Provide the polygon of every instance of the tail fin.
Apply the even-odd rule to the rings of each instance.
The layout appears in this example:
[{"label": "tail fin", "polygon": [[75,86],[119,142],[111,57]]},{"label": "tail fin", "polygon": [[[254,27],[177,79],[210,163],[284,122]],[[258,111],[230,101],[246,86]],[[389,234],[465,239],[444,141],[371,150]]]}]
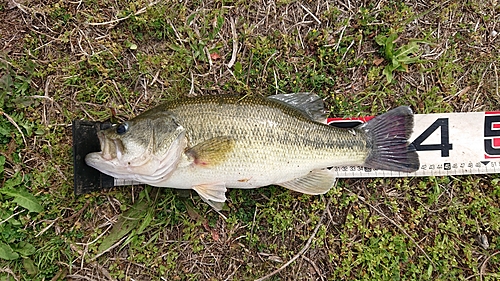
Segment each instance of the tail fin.
[{"label": "tail fin", "polygon": [[416,172],[419,168],[419,158],[414,146],[409,146],[408,139],[411,135],[413,131],[413,112],[409,107],[401,106],[375,118],[360,126],[359,128],[367,133],[369,140],[372,144],[372,150],[365,162],[365,166],[377,169],[406,172]]}]

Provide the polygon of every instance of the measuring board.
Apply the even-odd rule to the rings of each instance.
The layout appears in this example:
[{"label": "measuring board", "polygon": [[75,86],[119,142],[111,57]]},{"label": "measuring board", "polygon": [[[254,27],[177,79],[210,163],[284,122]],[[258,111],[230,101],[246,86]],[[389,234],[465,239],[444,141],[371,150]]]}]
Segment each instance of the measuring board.
[{"label": "measuring board", "polygon": [[[341,166],[332,168],[339,178],[395,177],[418,176],[434,176],[500,173],[500,111],[493,112],[427,114],[415,114],[414,119],[414,131],[410,139],[411,144],[417,151],[420,161],[420,168],[416,172],[410,173],[396,172],[370,169],[359,166]],[[374,117],[346,118],[329,118],[327,124],[344,127],[350,127],[368,121]]]},{"label": "measuring board", "polygon": [[[410,140],[411,144],[417,151],[420,161],[420,168],[416,172],[410,173],[396,172],[366,168],[361,166],[346,166],[332,167],[339,178],[401,177],[422,176],[435,176],[500,173],[500,111],[492,112],[427,114],[416,114],[414,118],[415,128]],[[74,174],[75,194],[82,194],[108,187],[138,184],[140,183],[128,180],[116,179],[101,173],[85,164],[84,159],[86,154],[101,150],[96,134],[97,130],[109,127],[110,123],[104,123],[75,120],[73,126]],[[374,117],[362,117],[358,118],[329,118],[327,121],[329,125],[347,128],[354,127],[371,119]]]}]

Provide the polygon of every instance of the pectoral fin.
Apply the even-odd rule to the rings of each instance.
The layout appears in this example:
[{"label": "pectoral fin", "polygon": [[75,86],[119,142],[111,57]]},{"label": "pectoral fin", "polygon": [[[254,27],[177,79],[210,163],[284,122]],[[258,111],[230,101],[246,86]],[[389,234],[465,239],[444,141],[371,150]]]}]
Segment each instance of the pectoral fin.
[{"label": "pectoral fin", "polygon": [[323,194],[329,191],[334,184],[336,179],[333,173],[330,170],[325,169],[321,170],[313,170],[308,174],[302,177],[289,181],[282,183],[277,184],[291,190],[303,193],[313,195]]},{"label": "pectoral fin", "polygon": [[221,210],[226,200],[225,194],[226,188],[224,183],[218,183],[216,184],[212,184],[198,185],[193,187],[193,188],[205,202],[211,206],[216,210]]},{"label": "pectoral fin", "polygon": [[188,157],[192,158],[195,165],[198,165],[208,167],[216,165],[226,160],[229,153],[233,150],[235,142],[233,138],[229,137],[216,137],[196,145],[185,152]]}]

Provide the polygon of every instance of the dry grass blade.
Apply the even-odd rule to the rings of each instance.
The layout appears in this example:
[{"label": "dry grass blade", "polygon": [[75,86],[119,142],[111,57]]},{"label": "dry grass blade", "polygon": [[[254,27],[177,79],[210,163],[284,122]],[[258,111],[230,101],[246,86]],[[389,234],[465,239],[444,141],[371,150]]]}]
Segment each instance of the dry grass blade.
[{"label": "dry grass blade", "polygon": [[228,68],[232,68],[232,67],[236,61],[237,57],[238,47],[238,40],[236,30],[235,22],[233,18],[230,19],[231,26],[232,40],[233,40],[232,45],[232,53],[231,58],[227,65]]},{"label": "dry grass blade", "polygon": [[[117,242],[111,246],[107,249],[98,254],[92,258],[91,257],[91,261],[93,261],[97,259],[101,256],[110,251],[118,246],[124,241],[128,238],[128,235],[126,235]],[[94,240],[93,242],[95,242]]]},{"label": "dry grass blade", "polygon": [[429,261],[431,263],[435,266],[437,265],[434,262],[420,245],[408,234],[404,228],[386,215],[381,211],[369,203],[363,198],[361,196],[357,196],[358,199],[367,205],[376,212],[380,215],[382,216],[399,229],[403,234],[409,238],[422,253]]},{"label": "dry grass blade", "polygon": [[18,276],[16,276],[16,275],[10,268],[4,267],[5,268],[0,268],[0,272],[4,272],[9,274],[10,275],[14,278],[14,280],[18,281],[20,280]]},{"label": "dry grass blade", "polygon": [[0,111],[0,114],[5,116],[8,120],[18,131],[21,135],[25,146],[27,147],[27,143],[24,134],[21,129],[12,117],[7,114],[7,113]]},{"label": "dry grass blade", "polygon": [[323,225],[322,222],[327,213],[331,200],[330,198],[317,224],[312,233],[308,239],[306,243],[302,249],[287,262],[277,269],[265,276],[257,279],[254,280],[256,281],[261,281],[266,280],[271,277],[279,273],[304,254],[309,248],[320,227]]},{"label": "dry grass blade", "polygon": [[[15,213],[14,213],[5,219],[1,221],[0,220],[0,225],[1,225],[9,220],[14,217],[21,213],[22,213],[26,210],[23,210],[19,211]],[[17,208],[17,207],[13,210],[15,211]]]},{"label": "dry grass blade", "polygon": [[[267,95],[307,91],[319,94],[335,117],[381,113],[383,108],[409,105],[418,113],[437,113],[471,111],[497,111],[500,100],[498,66],[500,62],[498,1],[470,1],[448,0],[436,4],[429,1],[372,1],[350,0],[328,1],[202,1],[116,0],[110,1],[6,0],[0,7],[0,184],[17,184],[28,191],[43,200],[45,211],[35,215],[25,211],[8,197],[0,198],[0,244],[7,244],[15,253],[25,241],[37,249],[34,254],[9,261],[0,259],[0,279],[36,280],[39,275],[48,280],[108,280],[112,279],[149,280],[245,280],[262,277],[287,280],[343,280],[360,279],[383,280],[396,276],[403,280],[436,279],[498,279],[498,232],[500,204],[498,198],[500,183],[495,176],[339,180],[340,187],[324,196],[332,200],[324,219],[316,225],[327,199],[317,196],[304,196],[274,187],[255,190],[229,190],[227,209],[216,214],[194,196],[190,201],[172,190],[162,189],[151,209],[151,214],[131,225],[129,234],[114,235],[110,225],[116,225],[120,215],[152,191],[142,185],[115,188],[78,197],[73,196],[71,127],[65,125],[76,119],[119,122],[130,118],[164,101],[187,95]],[[393,83],[385,84],[383,69],[390,61],[376,38],[397,33],[394,51],[414,41],[424,40],[419,61],[394,74]],[[490,247],[472,240],[474,233],[488,235]],[[24,262],[31,259],[37,267],[38,275],[28,275]],[[200,219],[194,219],[186,210],[186,203],[193,202]],[[352,195],[344,188],[351,189],[364,198]]]},{"label": "dry grass blade", "polygon": [[16,0],[11,0],[11,1],[18,9],[27,14],[31,14],[40,13],[34,9],[28,7],[22,4],[15,1]]},{"label": "dry grass blade", "polygon": [[480,268],[480,274],[479,272],[480,280],[482,281],[483,279],[483,275],[485,275],[485,273],[486,267],[490,259],[496,255],[500,254],[500,251],[497,251],[486,258],[482,264]]},{"label": "dry grass blade", "polygon": [[148,8],[153,6],[159,3],[161,1],[156,1],[149,3],[147,6],[140,9],[136,12],[134,14],[130,14],[122,18],[120,18],[113,20],[105,22],[95,23],[88,23],[90,22],[86,23],[91,26],[97,26],[110,25],[109,29],[110,28],[112,28],[117,24],[131,17],[132,16],[137,16],[145,12]]},{"label": "dry grass blade", "polygon": [[319,24],[323,23],[308,9],[308,8],[299,3],[299,4],[301,7],[302,8]]}]

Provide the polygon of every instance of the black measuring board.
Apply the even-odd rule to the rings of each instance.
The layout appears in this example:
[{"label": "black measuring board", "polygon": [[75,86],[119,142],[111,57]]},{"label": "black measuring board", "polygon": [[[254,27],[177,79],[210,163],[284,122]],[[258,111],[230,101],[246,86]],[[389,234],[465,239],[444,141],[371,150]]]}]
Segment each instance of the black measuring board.
[{"label": "black measuring board", "polygon": [[112,125],[108,122],[105,123],[79,120],[73,120],[72,125],[73,153],[74,175],[74,191],[75,195],[80,195],[100,190],[106,188],[114,187],[114,178],[99,171],[89,166],[85,162],[85,156],[91,152],[97,152],[101,150],[99,141],[97,135],[97,130],[104,130]]}]

